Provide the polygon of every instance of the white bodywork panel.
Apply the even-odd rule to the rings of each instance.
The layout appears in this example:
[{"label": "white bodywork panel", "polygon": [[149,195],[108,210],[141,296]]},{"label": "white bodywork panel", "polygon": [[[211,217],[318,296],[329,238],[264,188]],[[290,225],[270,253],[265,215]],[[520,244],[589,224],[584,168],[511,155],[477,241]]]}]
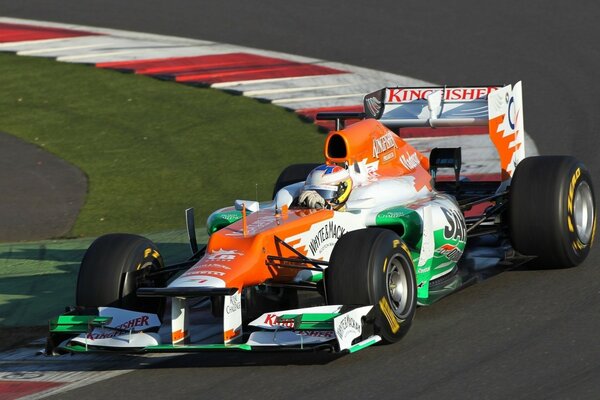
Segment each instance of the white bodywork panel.
[{"label": "white bodywork panel", "polygon": [[242,335],[242,314],[241,293],[238,289],[236,293],[230,296],[224,296],[223,325],[224,339],[224,343],[231,343]]},{"label": "white bodywork panel", "polygon": [[365,306],[363,307],[357,308],[339,316],[334,319],[334,330],[341,350],[349,349],[352,345],[352,343],[355,339],[360,337],[362,333],[362,318],[366,316],[373,306]]}]

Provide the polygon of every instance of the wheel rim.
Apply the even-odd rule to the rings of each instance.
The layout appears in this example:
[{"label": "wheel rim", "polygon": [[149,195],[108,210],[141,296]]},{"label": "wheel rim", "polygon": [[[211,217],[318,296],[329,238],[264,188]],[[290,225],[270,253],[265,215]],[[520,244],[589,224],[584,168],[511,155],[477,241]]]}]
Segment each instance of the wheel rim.
[{"label": "wheel rim", "polygon": [[390,259],[386,275],[388,296],[392,310],[397,317],[402,318],[410,307],[410,298],[411,296],[409,284],[409,277],[406,272],[405,265],[397,254]]},{"label": "wheel rim", "polygon": [[591,189],[587,182],[583,181],[577,188],[575,193],[573,206],[574,208],[574,217],[577,234],[581,242],[585,244],[588,244],[590,240],[592,232],[594,216],[594,207]]}]

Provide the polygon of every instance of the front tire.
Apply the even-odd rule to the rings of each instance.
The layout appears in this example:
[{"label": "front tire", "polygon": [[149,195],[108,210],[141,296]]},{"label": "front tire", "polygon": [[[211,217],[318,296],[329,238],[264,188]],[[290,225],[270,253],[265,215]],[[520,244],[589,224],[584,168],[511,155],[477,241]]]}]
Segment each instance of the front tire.
[{"label": "front tire", "polygon": [[76,305],[84,307],[99,307],[106,306],[144,312],[155,313],[160,317],[164,308],[164,299],[160,298],[139,299],[136,295],[136,290],[143,286],[159,286],[163,283],[155,279],[148,279],[147,273],[163,268],[163,261],[155,244],[150,240],[140,236],[128,234],[109,234],[100,237],[93,242],[84,255],[79,271],[76,292]]},{"label": "front tire", "polygon": [[374,325],[375,333],[381,336],[384,342],[392,343],[401,339],[409,330],[416,311],[416,283],[414,266],[408,249],[397,234],[389,230],[378,228],[368,228],[347,233],[337,243],[332,253],[329,266],[326,271],[326,291],[328,304],[355,305],[373,305]]},{"label": "front tire", "polygon": [[588,254],[594,239],[596,216],[595,197],[591,177],[584,165],[572,156],[539,156],[526,158],[519,163],[512,178],[509,195],[509,229],[513,247],[519,252],[525,255],[536,256],[538,265],[546,267],[573,267],[584,261]]}]

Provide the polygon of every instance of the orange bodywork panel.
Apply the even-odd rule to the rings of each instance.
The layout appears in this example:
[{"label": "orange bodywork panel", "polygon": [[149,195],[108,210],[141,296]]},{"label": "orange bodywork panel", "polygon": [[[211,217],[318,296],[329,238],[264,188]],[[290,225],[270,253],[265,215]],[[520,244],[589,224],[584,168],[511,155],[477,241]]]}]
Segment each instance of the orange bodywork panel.
[{"label": "orange bodywork panel", "polygon": [[374,119],[366,119],[349,126],[344,130],[330,132],[325,142],[325,156],[328,163],[347,163],[351,165],[357,162],[363,162],[367,164],[377,163],[377,175],[383,177],[396,177],[410,175],[415,177],[415,187],[417,191],[426,186],[431,191],[431,176],[429,172],[429,159],[378,121]]},{"label": "orange bodywork panel", "polygon": [[246,215],[246,234],[244,230],[244,221],[240,220],[214,233],[210,238],[205,256],[195,265],[182,276],[188,277],[197,276],[200,284],[203,276],[213,276],[224,281],[227,288],[239,288],[257,285],[269,280],[280,281],[289,281],[298,273],[298,269],[286,268],[278,268],[267,265],[267,255],[298,258],[298,256],[284,246],[276,244],[275,235],[283,240],[287,238],[307,231],[313,224],[333,218],[333,211],[329,210],[292,209],[284,213],[276,213],[272,210],[263,210]]},{"label": "orange bodywork panel", "polygon": [[[512,143],[517,139],[518,131],[505,135],[505,131],[501,127],[504,122],[505,115],[501,115],[489,120],[489,127],[490,137],[498,152],[501,166],[501,180],[504,181],[511,179],[511,174],[508,172],[510,164],[514,157],[514,153],[520,149],[522,143],[519,143],[513,146]],[[518,114],[516,118],[518,120]]]}]

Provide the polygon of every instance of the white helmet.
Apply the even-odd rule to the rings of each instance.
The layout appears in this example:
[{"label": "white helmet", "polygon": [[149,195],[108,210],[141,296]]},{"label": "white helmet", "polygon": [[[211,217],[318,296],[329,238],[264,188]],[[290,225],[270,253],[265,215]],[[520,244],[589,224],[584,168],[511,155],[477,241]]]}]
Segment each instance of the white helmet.
[{"label": "white helmet", "polygon": [[349,173],[346,169],[336,165],[324,165],[319,166],[312,170],[305,181],[304,190],[312,190],[317,192],[329,204],[336,209],[345,203],[349,196],[352,189],[352,180]]}]

